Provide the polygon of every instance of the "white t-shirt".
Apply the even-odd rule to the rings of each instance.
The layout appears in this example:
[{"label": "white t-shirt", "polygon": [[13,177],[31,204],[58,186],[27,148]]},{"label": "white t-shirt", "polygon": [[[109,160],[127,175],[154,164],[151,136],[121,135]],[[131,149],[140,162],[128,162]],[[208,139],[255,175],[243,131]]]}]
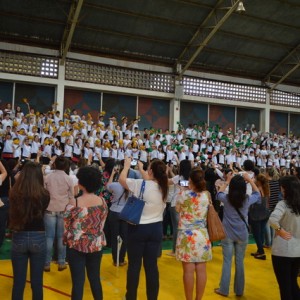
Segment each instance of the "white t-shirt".
[{"label": "white t-shirt", "polygon": [[[162,193],[161,193],[159,185],[155,182],[151,180],[145,180],[145,189],[143,197],[145,204],[141,217],[140,224],[147,224],[159,222],[163,221],[163,213],[166,205],[162,198]],[[141,187],[143,180],[141,179],[133,179],[127,178],[126,183],[130,191],[137,197],[139,197]]]}]

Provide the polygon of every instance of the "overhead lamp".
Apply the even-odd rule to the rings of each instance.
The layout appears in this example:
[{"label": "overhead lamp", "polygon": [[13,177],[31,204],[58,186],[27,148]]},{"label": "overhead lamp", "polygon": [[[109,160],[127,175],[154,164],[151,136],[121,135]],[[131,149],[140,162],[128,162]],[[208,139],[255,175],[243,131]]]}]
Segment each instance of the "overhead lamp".
[{"label": "overhead lamp", "polygon": [[243,1],[239,1],[238,6],[236,10],[236,12],[242,13],[246,11],[244,6]]}]

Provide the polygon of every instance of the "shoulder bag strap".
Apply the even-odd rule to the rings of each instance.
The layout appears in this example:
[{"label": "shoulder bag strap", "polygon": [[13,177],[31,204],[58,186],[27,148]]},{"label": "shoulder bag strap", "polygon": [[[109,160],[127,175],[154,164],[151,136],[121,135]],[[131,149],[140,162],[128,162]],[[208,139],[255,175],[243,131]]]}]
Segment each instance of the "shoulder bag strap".
[{"label": "shoulder bag strap", "polygon": [[143,195],[145,190],[145,180],[143,180],[141,187],[140,194],[139,195],[139,199],[143,199]]},{"label": "shoulder bag strap", "polygon": [[250,230],[249,225],[247,223],[244,217],[239,210],[240,209],[235,208],[235,209],[239,215],[242,220],[245,224],[249,233]]},{"label": "shoulder bag strap", "polygon": [[117,205],[119,205],[119,203],[125,193],[125,188],[123,192],[124,193],[122,193],[117,202]]},{"label": "shoulder bag strap", "polygon": [[76,206],[77,208],[78,206],[78,197],[80,196],[75,196]]}]

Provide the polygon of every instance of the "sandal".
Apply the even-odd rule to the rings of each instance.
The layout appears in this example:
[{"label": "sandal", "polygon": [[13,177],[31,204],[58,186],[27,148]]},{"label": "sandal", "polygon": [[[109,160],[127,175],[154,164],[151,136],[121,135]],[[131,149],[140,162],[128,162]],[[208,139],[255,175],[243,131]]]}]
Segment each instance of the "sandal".
[{"label": "sandal", "polygon": [[219,295],[224,297],[228,297],[229,296],[220,292],[219,288],[215,288],[214,291],[215,293]]}]

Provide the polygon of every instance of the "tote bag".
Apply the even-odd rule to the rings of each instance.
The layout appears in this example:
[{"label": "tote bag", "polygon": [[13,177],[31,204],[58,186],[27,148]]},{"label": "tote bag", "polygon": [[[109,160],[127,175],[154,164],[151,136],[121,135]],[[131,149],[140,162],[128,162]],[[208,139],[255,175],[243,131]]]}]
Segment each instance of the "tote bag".
[{"label": "tote bag", "polygon": [[138,225],[140,222],[141,217],[145,203],[143,200],[143,196],[145,188],[145,181],[142,182],[139,198],[133,195],[128,197],[128,198],[124,207],[120,213],[119,218],[129,223],[134,225]]},{"label": "tote bag", "polygon": [[222,223],[217,213],[214,208],[209,191],[207,194],[209,201],[208,211],[207,216],[207,222],[209,238],[211,242],[218,241],[224,239],[226,236],[224,228]]}]

